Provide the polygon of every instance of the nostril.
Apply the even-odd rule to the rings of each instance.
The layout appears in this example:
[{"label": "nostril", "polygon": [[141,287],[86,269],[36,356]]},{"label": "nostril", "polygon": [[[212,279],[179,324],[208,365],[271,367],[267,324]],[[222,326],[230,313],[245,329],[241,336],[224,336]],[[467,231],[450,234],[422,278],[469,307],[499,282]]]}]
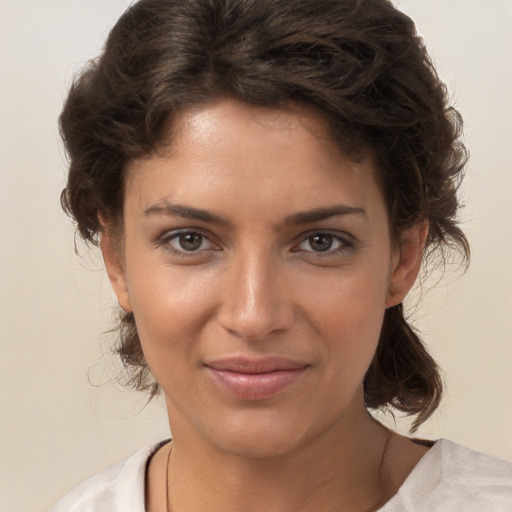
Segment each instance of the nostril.
[{"label": "nostril", "polygon": [[234,297],[228,303],[224,303],[218,314],[218,320],[222,327],[231,333],[247,341],[256,341],[264,339],[274,332],[281,331],[289,329],[292,323],[291,307],[283,303],[278,303],[274,300],[263,299],[258,301],[243,301],[238,298]]},{"label": "nostril", "polygon": [[274,333],[289,329],[293,323],[293,316],[291,313],[291,308],[287,307],[283,304],[279,305],[268,302],[263,306],[248,308],[244,308],[239,304],[228,307],[223,307],[218,317],[219,322],[223,328],[232,334],[246,341],[255,341],[262,340]]},{"label": "nostril", "polygon": [[282,282],[283,276],[279,261],[272,259],[271,252],[260,247],[260,251],[255,251],[253,243],[248,245],[247,250],[240,250],[224,278],[222,291],[220,293],[220,304],[218,319],[223,328],[242,339],[249,341],[256,341],[264,339],[274,332],[289,329],[293,321],[292,308],[286,289]]}]

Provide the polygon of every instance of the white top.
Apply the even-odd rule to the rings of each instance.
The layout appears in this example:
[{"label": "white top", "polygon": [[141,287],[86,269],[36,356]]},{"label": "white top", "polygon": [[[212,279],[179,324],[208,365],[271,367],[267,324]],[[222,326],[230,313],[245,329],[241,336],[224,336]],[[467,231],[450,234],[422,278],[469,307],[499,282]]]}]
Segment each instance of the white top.
[{"label": "white top", "polygon": [[[476,452],[445,439],[437,441],[417,465],[392,499],[378,511],[382,512],[512,512],[512,463]],[[145,512],[145,472],[150,457],[164,442],[140,450],[127,460],[109,467],[79,485],[55,505],[50,512]]]}]

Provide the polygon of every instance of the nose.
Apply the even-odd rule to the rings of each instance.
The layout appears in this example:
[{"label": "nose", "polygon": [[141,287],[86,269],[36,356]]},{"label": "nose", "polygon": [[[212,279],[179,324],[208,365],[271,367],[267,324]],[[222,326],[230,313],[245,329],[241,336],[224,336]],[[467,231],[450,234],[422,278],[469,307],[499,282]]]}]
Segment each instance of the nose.
[{"label": "nose", "polygon": [[222,327],[238,337],[248,341],[255,341],[267,339],[270,335],[290,329],[294,321],[293,306],[289,298],[289,287],[287,286],[281,262],[270,256],[246,252],[232,259],[228,264],[228,268],[222,277],[223,281],[221,303],[218,313],[218,320]]}]

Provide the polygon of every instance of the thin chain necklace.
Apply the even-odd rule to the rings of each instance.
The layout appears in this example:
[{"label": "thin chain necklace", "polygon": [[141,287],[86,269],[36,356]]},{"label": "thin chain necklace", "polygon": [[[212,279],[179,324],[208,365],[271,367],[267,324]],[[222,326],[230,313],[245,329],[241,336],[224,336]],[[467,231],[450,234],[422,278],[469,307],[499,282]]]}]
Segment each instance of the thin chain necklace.
[{"label": "thin chain necklace", "polygon": [[171,512],[170,506],[169,485],[169,468],[170,460],[172,449],[172,440],[170,443],[169,452],[167,458],[166,470],[165,474],[165,478],[166,492],[165,490],[166,498],[166,512]]},{"label": "thin chain necklace", "polygon": [[[166,488],[165,492],[166,496],[166,512],[172,512],[170,506],[169,481],[169,471],[170,459],[172,451],[172,440],[170,443],[169,452],[167,458],[166,470],[165,475],[165,482]],[[381,474],[390,441],[392,436],[388,434],[386,441],[384,445],[378,470],[379,474],[379,478],[381,481],[382,477]]]}]

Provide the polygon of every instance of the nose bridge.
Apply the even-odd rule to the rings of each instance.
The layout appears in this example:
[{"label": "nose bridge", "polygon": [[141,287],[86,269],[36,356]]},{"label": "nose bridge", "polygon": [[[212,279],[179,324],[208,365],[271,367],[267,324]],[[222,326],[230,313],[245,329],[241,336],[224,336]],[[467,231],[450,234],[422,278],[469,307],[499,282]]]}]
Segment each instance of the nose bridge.
[{"label": "nose bridge", "polygon": [[223,327],[243,338],[249,340],[263,339],[271,333],[289,328],[292,320],[292,307],[287,298],[286,289],[284,285],[280,259],[269,248],[252,246],[246,249],[237,251],[230,260],[225,278],[224,294],[219,316],[219,320]]}]

